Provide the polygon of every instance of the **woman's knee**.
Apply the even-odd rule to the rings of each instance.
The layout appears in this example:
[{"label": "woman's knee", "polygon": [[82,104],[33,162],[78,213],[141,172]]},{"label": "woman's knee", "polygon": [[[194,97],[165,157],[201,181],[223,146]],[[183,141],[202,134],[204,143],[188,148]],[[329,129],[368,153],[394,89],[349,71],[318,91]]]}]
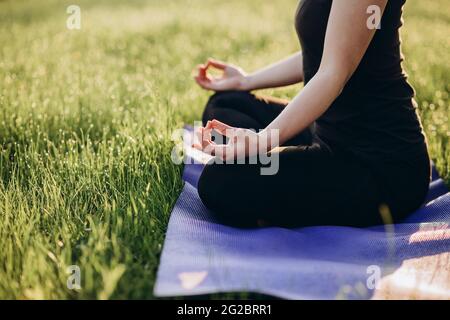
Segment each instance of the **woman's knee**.
[{"label": "woman's knee", "polygon": [[[226,182],[223,179],[223,175],[221,171],[221,165],[215,164],[208,164],[204,169],[199,179],[198,184],[198,192],[201,199],[204,205],[211,210],[215,210],[223,206],[223,202],[222,198],[226,189],[224,186]],[[217,182],[220,181],[220,183]]]},{"label": "woman's knee", "polygon": [[240,202],[236,198],[236,179],[230,171],[231,167],[226,165],[216,164],[210,164],[205,167],[200,177],[198,184],[198,191],[200,198],[205,206],[208,208],[219,223],[236,227],[253,227],[256,221],[247,218],[243,215],[239,207]]}]

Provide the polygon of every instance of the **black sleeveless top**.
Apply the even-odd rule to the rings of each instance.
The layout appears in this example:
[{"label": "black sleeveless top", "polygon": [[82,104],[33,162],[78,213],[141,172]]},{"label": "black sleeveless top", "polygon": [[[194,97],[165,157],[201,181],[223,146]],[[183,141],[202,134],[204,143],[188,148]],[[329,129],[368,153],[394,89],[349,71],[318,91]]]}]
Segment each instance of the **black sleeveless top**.
[{"label": "black sleeveless top", "polygon": [[[419,155],[424,156],[427,152],[425,140],[413,97],[415,92],[408,83],[401,65],[403,59],[400,48],[399,29],[402,25],[402,10],[405,0],[389,0],[381,21],[381,29],[378,29],[360,64],[340,95],[317,121],[315,125],[317,135],[330,144],[342,147],[376,166],[383,162],[395,160],[411,159]],[[296,28],[302,48],[305,84],[314,76],[320,65],[328,19],[331,10],[332,0],[301,0],[296,13]],[[342,33],[342,37],[348,36]]]}]

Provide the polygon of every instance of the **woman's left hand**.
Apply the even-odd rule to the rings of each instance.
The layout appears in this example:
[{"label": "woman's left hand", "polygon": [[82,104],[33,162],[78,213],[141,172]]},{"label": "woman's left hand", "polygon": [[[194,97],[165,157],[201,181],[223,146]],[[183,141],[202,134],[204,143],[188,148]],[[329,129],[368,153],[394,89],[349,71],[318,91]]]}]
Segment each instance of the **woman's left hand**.
[{"label": "woman's left hand", "polygon": [[[232,127],[217,120],[208,121],[206,126],[199,129],[196,133],[196,143],[192,146],[197,149],[219,158],[226,162],[231,160],[254,156],[261,152],[267,152],[267,150],[259,150],[259,146],[260,138],[259,134],[252,130]],[[213,129],[229,139],[227,144],[216,144],[211,139],[211,133]]]}]

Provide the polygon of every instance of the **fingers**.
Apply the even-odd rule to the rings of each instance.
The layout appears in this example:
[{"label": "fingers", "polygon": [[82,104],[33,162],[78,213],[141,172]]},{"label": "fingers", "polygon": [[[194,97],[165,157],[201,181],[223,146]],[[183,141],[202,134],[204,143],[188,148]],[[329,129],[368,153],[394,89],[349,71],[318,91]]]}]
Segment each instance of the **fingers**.
[{"label": "fingers", "polygon": [[211,58],[207,60],[206,64],[201,64],[196,67],[197,72],[197,76],[201,78],[208,78],[207,73],[207,71],[211,66],[215,68],[220,70],[224,70],[226,69],[228,65],[225,63],[224,62],[213,59],[211,59]]},{"label": "fingers", "polygon": [[230,66],[224,62],[210,58],[205,64],[201,64],[197,66],[194,78],[198,85],[206,90],[221,91],[229,90],[235,86],[235,79],[229,78],[223,76],[215,78],[208,75],[208,68],[212,67],[225,72],[226,68]]},{"label": "fingers", "polygon": [[208,76],[207,71],[208,66],[201,64],[196,67],[194,78],[194,79],[199,86],[207,90],[214,90],[211,85],[212,83],[212,79]]},{"label": "fingers", "polygon": [[[206,128],[200,127],[194,134],[194,142],[192,145],[192,147],[203,152],[220,158],[225,161],[227,155],[232,155],[228,149],[232,146],[228,145],[219,145],[215,143],[211,140],[211,133],[213,129],[205,127]],[[207,123],[210,124],[210,122]]]},{"label": "fingers", "polygon": [[210,79],[207,72],[208,68],[206,65],[202,64],[201,64],[196,67],[196,76],[200,78],[201,79]]},{"label": "fingers", "polygon": [[217,60],[211,59],[210,59],[205,63],[207,64],[199,64],[195,69],[196,76],[204,79],[209,78],[207,72],[210,67],[213,67],[222,71],[226,69],[228,65],[225,63]]},{"label": "fingers", "polygon": [[211,81],[208,79],[204,79],[200,77],[196,76],[194,79],[199,86],[207,90],[213,90]]},{"label": "fingers", "polygon": [[207,144],[209,140],[210,142],[211,136],[210,131],[205,130],[205,128],[201,127],[194,131],[194,140],[192,146],[193,147],[197,149],[202,150]]},{"label": "fingers", "polygon": [[205,128],[201,128],[201,140],[202,148],[205,148],[212,143],[212,138],[211,131],[213,130]]},{"label": "fingers", "polygon": [[194,78],[198,85],[199,85],[203,88],[208,90],[212,90],[217,92],[229,90],[234,87],[235,87],[234,83],[234,79],[212,79],[208,77],[206,79],[196,76],[198,77],[194,77]]},{"label": "fingers", "polygon": [[197,149],[201,149],[202,147],[202,143],[203,137],[202,139],[202,134],[201,129],[203,128],[201,128],[197,130],[194,130],[193,142],[192,147],[196,148]]},{"label": "fingers", "polygon": [[193,145],[193,147],[201,151],[210,155],[215,156],[223,160],[227,160],[227,156],[232,156],[234,155],[233,150],[233,146],[227,145],[218,145],[211,141],[205,141],[202,147],[198,144]]},{"label": "fingers", "polygon": [[[194,142],[192,146],[197,149],[208,154],[215,156],[223,160],[233,159],[246,156],[250,153],[254,153],[258,144],[256,133],[251,132],[251,130],[233,127],[215,119],[207,122],[205,127],[202,127],[195,131]],[[226,144],[218,144],[212,141],[212,131],[214,130],[221,134],[229,138],[229,142]],[[254,146],[256,148],[250,148],[250,146]]]},{"label": "fingers", "polygon": [[214,143],[206,140],[202,142],[202,145],[198,144],[193,144],[192,147],[198,150],[211,155],[214,155],[213,151],[214,145]]},{"label": "fingers", "polygon": [[[214,156],[216,156],[217,149],[226,148],[226,145],[218,145],[211,141],[212,140],[205,139],[199,144],[197,143],[192,145],[192,147],[205,153]],[[219,158],[225,159],[219,153]]]},{"label": "fingers", "polygon": [[220,70],[225,70],[228,65],[224,62],[210,58],[209,58],[206,64],[208,70],[209,66],[212,66]]},{"label": "fingers", "polygon": [[230,137],[234,136],[234,132],[235,128],[224,123],[214,119],[215,120],[208,121],[205,128],[212,130],[213,129],[225,136]]}]

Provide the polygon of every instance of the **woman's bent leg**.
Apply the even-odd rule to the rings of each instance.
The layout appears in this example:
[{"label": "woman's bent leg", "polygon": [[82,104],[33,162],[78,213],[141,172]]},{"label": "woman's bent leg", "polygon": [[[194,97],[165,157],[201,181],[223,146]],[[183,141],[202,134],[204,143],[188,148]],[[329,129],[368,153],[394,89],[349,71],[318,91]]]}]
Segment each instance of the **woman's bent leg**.
[{"label": "woman's bent leg", "polygon": [[289,147],[279,153],[279,171],[274,175],[261,175],[260,164],[212,164],[207,166],[201,176],[199,183],[199,194],[203,202],[222,223],[240,227],[255,227],[258,220],[263,220],[275,225],[290,227],[325,225],[368,226],[383,223],[377,210],[382,202],[375,179],[370,171],[350,155],[334,153],[323,142],[316,142],[309,146]]}]

